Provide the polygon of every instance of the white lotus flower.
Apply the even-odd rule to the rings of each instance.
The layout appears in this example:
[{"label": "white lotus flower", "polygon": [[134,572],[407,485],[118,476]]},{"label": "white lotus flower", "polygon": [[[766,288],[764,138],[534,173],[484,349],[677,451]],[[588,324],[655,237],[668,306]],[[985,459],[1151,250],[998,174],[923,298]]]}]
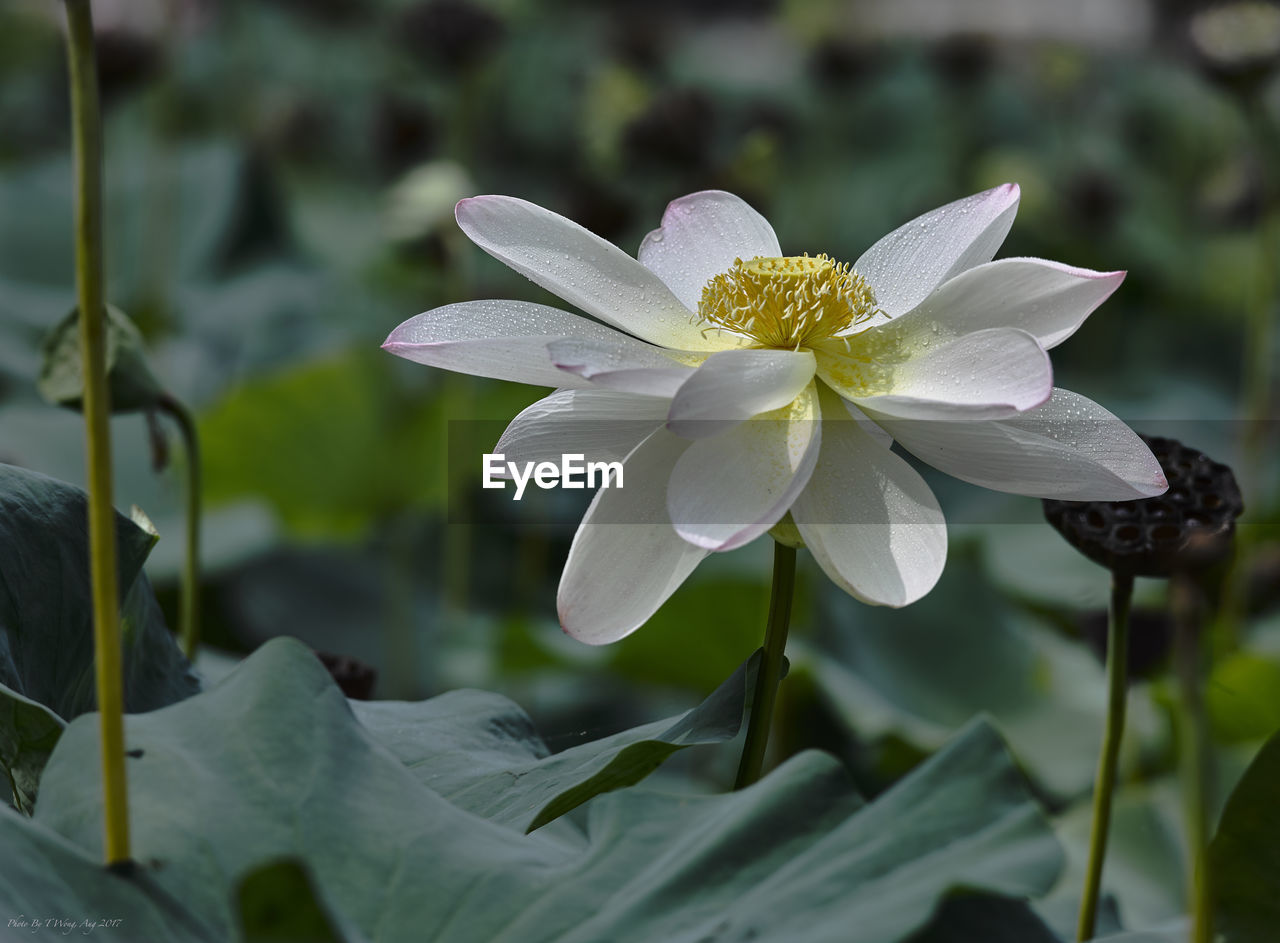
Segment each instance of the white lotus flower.
[{"label": "white lotus flower", "polygon": [[616,641],[644,623],[708,553],[736,548],[777,526],[794,527],[825,572],[842,588],[866,602],[901,607],[932,589],[945,562],[947,539],[942,511],[924,480],[890,446],[893,440],[925,462],[966,481],[1009,493],[1083,500],[1119,500],[1160,494],[1167,486],[1156,459],[1136,435],[1104,408],[1078,394],[1054,388],[1047,350],[1068,338],[1125,277],[1025,257],[990,261],[1012,225],[1020,192],[1008,184],[934,210],[883,237],[850,267],[822,256],[785,258],[769,222],[736,195],[708,190],[675,200],[640,247],[638,260],[561,216],[517,198],[489,195],[461,201],[455,213],[460,227],[485,251],[598,321],[528,301],[486,300],[447,305],[409,319],[391,334],[384,348],[419,363],[489,377],[561,388],[516,417],[495,449],[515,461],[558,461],[562,452],[584,452],[590,460],[625,460],[625,487],[600,490],[575,535],[559,588],[559,616],[567,633],[594,644]]}]

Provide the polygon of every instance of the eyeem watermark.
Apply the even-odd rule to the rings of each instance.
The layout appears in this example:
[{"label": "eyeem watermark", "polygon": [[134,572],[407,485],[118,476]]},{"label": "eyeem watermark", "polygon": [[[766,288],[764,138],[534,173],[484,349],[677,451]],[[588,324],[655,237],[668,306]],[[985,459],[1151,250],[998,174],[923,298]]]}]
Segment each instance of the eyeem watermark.
[{"label": "eyeem watermark", "polygon": [[586,461],[584,453],[568,453],[561,455],[559,464],[550,461],[517,463],[507,461],[503,453],[487,453],[482,456],[483,474],[483,487],[487,489],[505,489],[509,478],[516,485],[513,500],[520,501],[530,480],[542,490],[557,488],[573,489],[623,487],[624,471],[622,462]]}]

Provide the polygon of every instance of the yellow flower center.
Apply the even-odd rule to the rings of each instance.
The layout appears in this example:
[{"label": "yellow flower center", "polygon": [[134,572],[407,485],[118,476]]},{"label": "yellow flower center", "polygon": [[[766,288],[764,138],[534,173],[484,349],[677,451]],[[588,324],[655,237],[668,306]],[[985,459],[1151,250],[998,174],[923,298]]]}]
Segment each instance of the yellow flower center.
[{"label": "yellow flower center", "polygon": [[799,349],[836,336],[872,317],[878,311],[874,294],[864,278],[844,263],[836,263],[824,254],[814,257],[754,258],[747,262],[737,258],[732,268],[712,278],[704,287],[696,318],[706,324],[704,331],[726,331],[752,340],[752,346],[781,349]]}]

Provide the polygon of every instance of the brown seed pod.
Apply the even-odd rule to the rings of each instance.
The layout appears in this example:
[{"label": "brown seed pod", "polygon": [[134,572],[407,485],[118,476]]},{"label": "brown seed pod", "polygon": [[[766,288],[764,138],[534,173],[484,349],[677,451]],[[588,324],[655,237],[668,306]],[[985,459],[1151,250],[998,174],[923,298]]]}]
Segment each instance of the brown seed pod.
[{"label": "brown seed pod", "polygon": [[1164,495],[1140,500],[1109,502],[1077,502],[1043,499],[1045,518],[1073,546],[1090,559],[1118,573],[1134,576],[1167,577],[1176,572],[1199,570],[1225,559],[1231,553],[1236,518],[1243,512],[1243,500],[1231,468],[1171,438],[1143,437],[1164,470],[1170,488]]}]

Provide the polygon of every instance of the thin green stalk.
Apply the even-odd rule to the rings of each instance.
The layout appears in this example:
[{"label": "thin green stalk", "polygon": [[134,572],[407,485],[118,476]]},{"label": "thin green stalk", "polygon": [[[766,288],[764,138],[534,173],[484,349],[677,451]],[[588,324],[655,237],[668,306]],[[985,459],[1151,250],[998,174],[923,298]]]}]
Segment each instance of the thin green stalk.
[{"label": "thin green stalk", "polygon": [[781,677],[795,583],[796,549],[775,541],[772,587],[766,632],[742,756],[734,789],[741,789],[758,781],[763,768],[779,682]]},{"label": "thin green stalk", "polygon": [[188,659],[194,659],[198,649],[200,637],[199,608],[201,497],[201,459],[196,422],[189,409],[173,396],[166,394],[159,400],[159,408],[175,420],[182,435],[186,452],[187,485],[186,502],[186,551],[182,576],[180,614],[180,636],[184,653]]},{"label": "thin green stalk", "polygon": [[1187,890],[1192,916],[1192,932],[1189,943],[1212,943],[1212,886],[1208,855],[1211,758],[1208,748],[1201,679],[1201,642],[1197,614],[1197,590],[1188,575],[1176,574],[1171,585],[1174,626],[1174,656],[1180,694],[1177,713],[1177,740],[1180,757],[1180,774],[1188,839],[1189,858]]},{"label": "thin green stalk", "polygon": [[1129,635],[1129,617],[1134,579],[1130,574],[1113,573],[1108,629],[1107,662],[1108,704],[1104,732],[1093,797],[1093,812],[1085,883],[1078,919],[1077,941],[1086,941],[1094,937],[1111,815],[1113,794],[1126,714]]},{"label": "thin green stalk", "polygon": [[102,137],[92,18],[89,0],[66,0],[75,195],[75,255],[80,337],[84,368],[83,412],[86,424],[89,494],[88,525],[96,671],[104,797],[105,855],[108,864],[123,863],[130,857],[123,721],[123,680],[117,575],[105,339],[106,328],[102,230]]}]

